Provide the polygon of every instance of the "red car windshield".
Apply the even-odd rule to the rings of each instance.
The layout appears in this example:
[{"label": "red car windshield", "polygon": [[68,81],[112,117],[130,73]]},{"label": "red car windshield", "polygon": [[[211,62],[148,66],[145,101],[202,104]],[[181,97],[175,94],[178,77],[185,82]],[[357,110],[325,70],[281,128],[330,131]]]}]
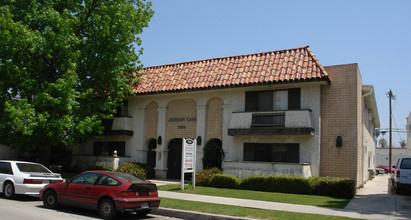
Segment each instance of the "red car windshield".
[{"label": "red car windshield", "polygon": [[148,181],[142,179],[128,174],[122,173],[108,173],[111,175],[125,182],[134,183],[143,183]]}]

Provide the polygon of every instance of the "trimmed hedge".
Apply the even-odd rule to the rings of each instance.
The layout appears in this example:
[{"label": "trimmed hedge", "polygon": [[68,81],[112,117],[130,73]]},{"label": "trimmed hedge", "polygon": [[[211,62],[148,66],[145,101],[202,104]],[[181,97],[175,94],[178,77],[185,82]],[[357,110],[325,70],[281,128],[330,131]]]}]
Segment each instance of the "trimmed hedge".
[{"label": "trimmed hedge", "polygon": [[215,168],[196,173],[196,185],[203,186],[208,186],[220,188],[225,188],[251,190],[257,191],[287,193],[303,194],[327,196],[352,199],[356,192],[356,186],[355,181],[347,178],[327,177],[312,177],[308,178],[292,176],[252,176],[241,179],[234,176],[219,174],[220,170]]},{"label": "trimmed hedge", "polygon": [[239,188],[240,183],[240,179],[239,178],[235,176],[231,176],[222,174],[214,174],[209,182],[210,186],[220,188],[230,188],[234,189]]},{"label": "trimmed hedge", "polygon": [[312,188],[309,179],[301,177],[289,176],[251,176],[242,180],[240,186],[241,189],[250,190],[272,192],[290,193],[301,194],[311,194]]},{"label": "trimmed hedge", "polygon": [[350,179],[334,177],[311,177],[310,180],[311,181],[313,186],[312,193],[312,194],[317,195],[325,195],[335,197],[349,198],[353,198],[356,192],[355,181]]}]

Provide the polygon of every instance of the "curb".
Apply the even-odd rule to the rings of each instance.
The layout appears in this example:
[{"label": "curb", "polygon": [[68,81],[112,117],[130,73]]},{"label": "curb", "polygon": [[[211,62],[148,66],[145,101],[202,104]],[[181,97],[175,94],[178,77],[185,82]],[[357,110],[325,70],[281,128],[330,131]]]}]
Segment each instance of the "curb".
[{"label": "curb", "polygon": [[152,209],[151,212],[153,214],[172,217],[185,219],[206,220],[252,220],[251,218],[247,218],[230,216],[225,215],[213,214],[199,212],[191,211],[181,210],[166,208],[159,208],[157,209]]}]

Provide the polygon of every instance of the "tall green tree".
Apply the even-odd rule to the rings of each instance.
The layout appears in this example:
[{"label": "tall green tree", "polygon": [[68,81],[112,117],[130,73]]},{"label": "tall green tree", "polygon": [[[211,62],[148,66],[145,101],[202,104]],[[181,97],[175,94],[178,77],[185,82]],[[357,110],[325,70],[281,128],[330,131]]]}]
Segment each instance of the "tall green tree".
[{"label": "tall green tree", "polygon": [[66,144],[74,143],[81,139],[87,139],[96,134],[102,133],[101,119],[110,118],[121,103],[122,98],[132,95],[132,85],[139,77],[135,74],[141,67],[139,57],[142,53],[141,40],[138,36],[148,24],[154,13],[151,8],[151,3],[141,0],[0,0],[0,144],[21,148],[36,149],[44,149],[61,143]]}]

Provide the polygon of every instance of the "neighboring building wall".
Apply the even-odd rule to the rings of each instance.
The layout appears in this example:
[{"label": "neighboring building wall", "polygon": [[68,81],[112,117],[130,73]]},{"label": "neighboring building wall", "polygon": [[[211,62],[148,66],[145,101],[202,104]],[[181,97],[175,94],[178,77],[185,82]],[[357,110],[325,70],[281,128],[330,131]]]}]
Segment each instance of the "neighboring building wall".
[{"label": "neighboring building wall", "polygon": [[364,156],[366,152],[364,146],[364,134],[363,125],[364,121],[363,119],[364,115],[363,108],[362,85],[362,80],[360,72],[357,64],[355,64],[354,71],[358,72],[357,73],[356,75],[357,81],[356,93],[355,97],[357,102],[357,118],[356,125],[358,129],[357,138],[357,150],[358,148],[357,155],[357,186],[361,185],[365,183],[367,179],[366,177],[368,172],[364,172],[364,170],[366,170],[364,166],[365,161],[364,160]]},{"label": "neighboring building wall", "polygon": [[[362,184],[362,151],[362,114],[361,91],[361,79],[357,64],[328,66],[325,68],[330,77],[331,82],[331,86],[322,86],[321,99],[322,103],[321,116],[321,125],[322,129],[321,136],[321,158],[320,175],[325,176],[344,177],[356,180],[358,185]],[[342,136],[342,147],[336,147],[336,140],[338,136]]]},{"label": "neighboring building wall", "polygon": [[[389,148],[377,148],[376,151],[376,165],[387,165],[388,167],[389,161]],[[407,155],[408,152],[407,148],[392,148],[391,153],[391,157],[392,165],[396,165],[397,162],[400,157]]]},{"label": "neighboring building wall", "polygon": [[376,141],[374,133],[374,127],[372,121],[372,115],[368,112],[367,107],[364,103],[363,107],[364,111],[363,136],[363,171],[362,171],[364,175],[363,178],[364,182],[371,178],[372,173],[374,173],[376,165]]},{"label": "neighboring building wall", "polygon": [[362,88],[363,106],[362,104],[363,114],[363,150],[364,148],[363,155],[363,175],[364,173],[363,180],[364,182],[371,178],[375,172],[376,162],[376,150],[377,142],[375,133],[375,129],[380,127],[380,123],[379,118],[375,96],[374,87],[370,85],[363,85]]}]

